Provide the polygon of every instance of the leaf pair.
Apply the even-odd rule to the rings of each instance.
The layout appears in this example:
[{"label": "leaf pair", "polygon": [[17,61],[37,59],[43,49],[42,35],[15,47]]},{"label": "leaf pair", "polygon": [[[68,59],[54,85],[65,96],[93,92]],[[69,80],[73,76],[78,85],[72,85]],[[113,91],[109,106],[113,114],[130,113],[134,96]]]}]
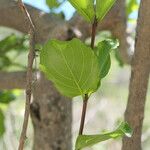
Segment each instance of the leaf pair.
[{"label": "leaf pair", "polygon": [[126,122],[122,122],[120,126],[115,130],[111,132],[103,133],[105,134],[91,135],[79,135],[76,142],[76,147],[75,145],[76,150],[79,150],[86,147],[92,146],[100,142],[105,141],[111,139],[113,139],[121,137],[125,135],[129,137],[131,137],[132,131],[132,130]]},{"label": "leaf pair", "polygon": [[103,18],[107,13],[113,5],[114,4],[116,0],[96,0],[96,6],[95,4],[95,0],[69,0],[69,1],[76,9],[87,21],[92,22],[93,22],[93,21],[96,15],[96,18],[98,21],[103,19]]},{"label": "leaf pair", "polygon": [[[53,81],[53,82],[59,91],[64,95],[70,97],[74,97],[80,95],[84,96],[86,94],[90,94],[96,91],[98,88],[100,84],[101,78],[102,78],[108,73],[110,66],[110,56],[109,54],[114,45],[111,45],[112,40],[108,41],[102,41],[98,46],[97,50],[97,54],[95,54],[93,50],[77,39],[74,39],[68,42],[64,41],[52,40],[46,43],[40,55],[40,66],[41,70],[45,73],[49,80]],[[109,60],[109,67],[106,67],[108,63]]]}]

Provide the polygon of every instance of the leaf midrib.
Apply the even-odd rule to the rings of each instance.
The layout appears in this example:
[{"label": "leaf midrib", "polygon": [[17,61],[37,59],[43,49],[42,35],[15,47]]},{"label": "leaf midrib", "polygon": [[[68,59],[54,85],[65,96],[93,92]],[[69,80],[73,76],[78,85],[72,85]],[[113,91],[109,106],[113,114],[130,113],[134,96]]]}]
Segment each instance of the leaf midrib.
[{"label": "leaf midrib", "polygon": [[82,89],[80,87],[77,81],[76,80],[76,79],[68,63],[67,62],[67,61],[63,53],[62,52],[60,47],[59,46],[58,44],[58,48],[65,63],[72,76],[75,83],[81,95],[83,95]]}]

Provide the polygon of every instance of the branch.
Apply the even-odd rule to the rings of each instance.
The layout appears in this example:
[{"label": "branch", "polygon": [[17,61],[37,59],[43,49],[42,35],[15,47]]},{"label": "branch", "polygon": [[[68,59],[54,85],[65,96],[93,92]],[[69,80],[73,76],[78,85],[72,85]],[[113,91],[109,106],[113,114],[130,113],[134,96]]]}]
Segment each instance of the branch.
[{"label": "branch", "polygon": [[6,89],[10,90],[8,89],[24,89],[26,85],[26,72],[19,71],[17,72],[0,72],[0,90]]},{"label": "branch", "polygon": [[[43,43],[49,39],[50,38],[55,38],[59,39],[64,40],[72,38],[73,34],[70,38],[70,31],[74,33],[74,29],[78,29],[82,34],[81,39],[84,40],[91,35],[91,25],[85,22],[80,16],[76,14],[70,21],[66,22],[62,19],[51,14],[44,13],[44,12],[38,9],[28,5],[26,5],[26,6],[30,13],[34,23],[36,25],[36,29],[35,34],[36,35],[35,42],[38,43]],[[112,9],[102,22],[98,25],[98,31],[103,30],[108,30],[112,31],[114,36],[118,38],[120,41],[120,56],[121,54],[123,60],[128,63],[130,60],[129,56],[127,53],[128,45],[126,39],[126,27],[125,6],[125,1],[123,0],[118,0],[117,3]],[[24,33],[28,33],[28,28],[25,27],[26,22],[21,11],[18,7],[17,3],[13,0],[0,0],[0,25],[8,27],[13,28]],[[22,84],[17,81],[16,82],[18,83],[14,83],[14,88],[22,88]],[[4,87],[8,89],[9,89],[13,88],[13,84],[8,85]],[[24,78],[20,79],[21,77],[20,76],[19,80],[24,80]]]},{"label": "branch", "polygon": [[19,144],[18,150],[23,150],[24,148],[24,144],[25,142],[27,129],[29,117],[30,111],[30,107],[32,91],[33,78],[32,71],[33,73],[33,68],[32,68],[35,56],[35,27],[31,17],[28,11],[22,1],[23,0],[18,0],[18,4],[24,15],[28,22],[30,38],[30,47],[28,57],[27,73],[26,78],[26,100],[25,109],[23,125],[21,134]]},{"label": "branch", "polygon": [[[43,43],[49,39],[51,38],[55,38],[63,40],[71,39],[74,34],[76,35],[77,34],[73,31],[77,29],[81,32],[81,39],[84,40],[91,35],[91,25],[87,23],[86,22],[83,18],[76,14],[71,20],[67,22],[62,19],[62,18],[54,16],[53,14],[48,14],[38,9],[28,5],[26,5],[26,6],[30,13],[36,26],[36,37],[35,42],[38,42]],[[128,45],[126,39],[126,23],[125,4],[125,0],[117,0],[117,2],[106,17],[105,18],[99,25],[98,27],[98,31],[103,30],[108,30],[112,31],[113,35],[120,40],[120,54],[125,63],[129,63],[130,59],[128,53],[127,54]],[[16,29],[24,33],[28,32],[27,28],[24,27],[25,21],[23,15],[19,9],[18,8],[17,3],[13,0],[0,0],[0,25]],[[71,33],[73,35],[70,37]]]},{"label": "branch", "polygon": [[[129,64],[131,59],[127,51],[129,46],[126,39],[127,35],[126,30],[127,27],[126,22],[126,15],[125,0],[117,0],[116,4],[113,7],[110,11],[105,17],[101,23],[100,22],[97,28],[97,31],[105,30],[109,30],[112,32],[113,36],[119,39],[120,43],[119,52],[122,59],[125,63]],[[91,33],[91,25],[86,23],[85,20],[78,15],[76,14],[71,20],[69,23],[74,27],[72,28],[79,29],[77,30],[81,31],[81,39],[84,40],[88,37],[90,37]]]},{"label": "branch", "polygon": [[125,119],[131,126],[133,130],[133,136],[130,138],[124,138],[123,141],[123,145],[122,150],[142,150],[141,138],[142,130],[144,115],[144,110],[145,106],[148,83],[150,72],[150,33],[149,29],[150,25],[150,18],[149,20],[150,14],[150,10],[149,8],[150,4],[150,0],[141,0],[137,29],[136,41],[135,46],[135,52],[133,57],[132,66],[131,76],[129,90],[129,94],[127,107],[125,113]]},{"label": "branch", "polygon": [[[36,37],[35,42],[39,43],[43,43],[49,39],[50,38],[55,38],[65,40],[68,38],[68,24],[62,19],[51,14],[44,13],[44,12],[38,9],[28,5],[25,5],[28,10],[30,14],[33,19],[33,21],[36,26],[36,31],[35,33]],[[12,0],[0,0],[0,25],[3,26],[15,29],[23,33],[28,33],[28,29],[25,25],[27,24],[26,20],[20,9],[18,9],[18,5],[16,1]]]}]

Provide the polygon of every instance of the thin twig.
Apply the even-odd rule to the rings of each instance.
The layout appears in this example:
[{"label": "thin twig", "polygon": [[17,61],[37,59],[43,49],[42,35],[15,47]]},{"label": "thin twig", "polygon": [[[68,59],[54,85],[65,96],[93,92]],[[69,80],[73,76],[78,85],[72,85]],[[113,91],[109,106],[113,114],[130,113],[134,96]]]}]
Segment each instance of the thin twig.
[{"label": "thin twig", "polygon": [[92,29],[91,40],[91,48],[94,49],[95,40],[96,34],[97,25],[98,23],[96,18],[95,16],[94,21],[92,25]]},{"label": "thin twig", "polygon": [[35,56],[35,27],[31,18],[30,13],[29,15],[28,11],[22,1],[23,0],[18,0],[18,4],[26,18],[27,18],[29,26],[30,41],[30,45],[28,57],[27,73],[26,78],[26,98],[25,109],[23,125],[21,134],[19,144],[18,150],[23,150],[25,141],[26,139],[26,135],[28,123],[30,111],[30,106],[32,91],[32,68]]},{"label": "thin twig", "polygon": [[82,114],[81,119],[79,133],[79,135],[82,135],[84,127],[85,119],[87,107],[88,98],[89,98],[87,94],[86,93],[83,101],[83,103]]},{"label": "thin twig", "polygon": [[[82,135],[83,133],[83,132],[85,121],[86,114],[88,101],[89,97],[88,94],[85,94],[85,96],[83,100],[83,104],[82,111],[81,120],[80,124],[79,135]],[[96,34],[97,22],[97,20],[95,16],[94,21],[92,25],[92,29],[91,40],[91,48],[94,49],[95,38]]]}]

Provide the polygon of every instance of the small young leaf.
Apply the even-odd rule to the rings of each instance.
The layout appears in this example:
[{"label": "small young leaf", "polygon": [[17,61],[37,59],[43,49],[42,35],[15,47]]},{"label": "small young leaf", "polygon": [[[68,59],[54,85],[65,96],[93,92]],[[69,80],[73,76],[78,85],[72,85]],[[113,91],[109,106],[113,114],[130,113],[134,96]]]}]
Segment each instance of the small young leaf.
[{"label": "small young leaf", "polygon": [[105,40],[101,42],[98,43],[97,51],[97,55],[99,60],[100,72],[100,78],[104,78],[107,74],[110,68],[111,64],[110,53],[112,49],[116,49],[119,45],[118,40],[114,40],[108,39],[106,40]]},{"label": "small young leaf", "polygon": [[132,130],[126,122],[122,122],[120,126],[115,130],[111,132],[103,133],[105,134],[91,135],[79,135],[76,142],[76,147],[75,145],[76,150],[79,150],[86,147],[92,146],[100,142],[105,141],[111,139],[113,139],[121,137],[125,135],[131,137],[132,133]]},{"label": "small young leaf", "polygon": [[4,115],[2,111],[1,110],[0,108],[0,137],[4,134],[5,130],[4,119]]},{"label": "small young leaf", "polygon": [[116,0],[96,0],[96,14],[97,20],[102,20],[107,13],[113,5],[114,4]]},{"label": "small young leaf", "polygon": [[86,45],[79,40],[78,39],[74,39],[70,41],[64,41],[52,40],[46,43],[40,55],[40,67],[41,69],[46,75],[55,85],[60,92],[64,95],[70,97],[74,97],[80,95],[89,94],[94,92],[97,90],[99,82],[100,82],[100,72],[99,65],[97,57],[91,48],[86,46]]},{"label": "small young leaf", "polygon": [[93,22],[95,14],[94,9],[94,0],[69,0],[69,1],[73,6],[73,7],[77,8],[76,9],[87,21],[92,22]]}]

